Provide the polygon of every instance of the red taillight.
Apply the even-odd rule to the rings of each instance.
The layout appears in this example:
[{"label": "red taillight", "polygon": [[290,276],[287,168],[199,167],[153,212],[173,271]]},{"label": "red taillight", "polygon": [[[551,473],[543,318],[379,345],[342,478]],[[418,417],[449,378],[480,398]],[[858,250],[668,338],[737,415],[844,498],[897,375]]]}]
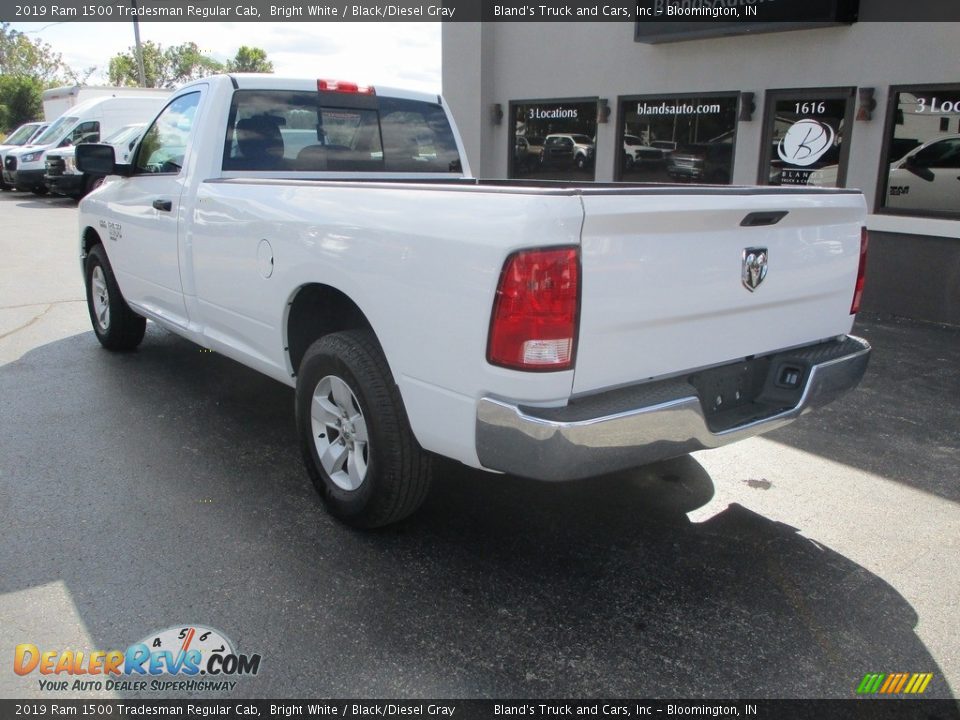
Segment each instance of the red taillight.
[{"label": "red taillight", "polygon": [[541,250],[528,250],[516,252],[507,259],[502,272],[493,307],[487,353],[488,362],[510,368],[531,371],[550,371],[570,369],[573,365],[576,346],[579,300],[579,255],[576,246]]},{"label": "red taillight", "polygon": [[864,288],[868,240],[867,227],[862,227],[861,232],[860,249],[858,270],[853,299],[851,305],[850,314],[857,314],[860,310],[861,301]]},{"label": "red taillight", "polygon": [[317,84],[318,91],[371,95],[375,95],[375,88],[372,86],[358,85],[357,83],[345,81],[324,79],[318,79]]}]

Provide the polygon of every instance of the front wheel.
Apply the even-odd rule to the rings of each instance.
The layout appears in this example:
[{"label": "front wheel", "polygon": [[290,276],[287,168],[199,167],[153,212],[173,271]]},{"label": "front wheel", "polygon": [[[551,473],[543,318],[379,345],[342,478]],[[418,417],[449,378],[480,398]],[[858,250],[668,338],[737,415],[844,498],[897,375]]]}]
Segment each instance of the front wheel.
[{"label": "front wheel", "polygon": [[145,334],[146,320],[132,311],[123,298],[103,246],[98,244],[91,249],[85,261],[86,294],[89,314],[97,338],[103,347],[116,351],[127,351],[135,349],[141,342]]},{"label": "front wheel", "polygon": [[84,183],[84,191],[76,198],[78,201],[98,188],[104,183],[106,178],[103,176],[89,176]]},{"label": "front wheel", "polygon": [[296,420],[304,460],[311,478],[331,514],[347,524],[361,528],[375,528],[396,522],[412,514],[425,499],[433,474],[434,458],[421,449],[410,428],[400,396],[382,352],[372,332],[364,329],[329,334],[310,346],[301,362],[296,391]]}]

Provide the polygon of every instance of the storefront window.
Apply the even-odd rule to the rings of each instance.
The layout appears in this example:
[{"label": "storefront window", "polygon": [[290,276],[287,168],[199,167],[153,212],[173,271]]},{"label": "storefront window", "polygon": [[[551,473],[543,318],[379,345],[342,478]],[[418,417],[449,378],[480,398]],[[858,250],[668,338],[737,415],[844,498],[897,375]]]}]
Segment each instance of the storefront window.
[{"label": "storefront window", "polygon": [[843,187],[845,182],[850,129],[852,124],[854,88],[832,88],[828,89],[782,90],[767,92],[765,120],[765,137],[759,183],[773,185],[809,185],[827,187]]},{"label": "storefront window", "polygon": [[691,182],[717,184],[730,184],[732,176],[738,94],[722,94],[639,96],[620,97],[620,110],[617,169],[617,180],[631,182]]},{"label": "storefront window", "polygon": [[902,214],[960,218],[960,85],[891,87],[886,136],[878,197],[881,211]]},{"label": "storefront window", "polygon": [[512,102],[509,106],[513,124],[511,143],[510,178],[591,181],[595,179],[595,148],[597,124],[597,99],[554,100]]}]

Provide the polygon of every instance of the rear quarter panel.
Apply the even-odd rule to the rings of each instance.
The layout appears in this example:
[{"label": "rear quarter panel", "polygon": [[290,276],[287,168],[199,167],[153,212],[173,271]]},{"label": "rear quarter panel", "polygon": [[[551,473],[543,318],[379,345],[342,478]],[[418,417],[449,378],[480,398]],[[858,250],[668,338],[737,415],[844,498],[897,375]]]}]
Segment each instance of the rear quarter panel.
[{"label": "rear quarter panel", "polygon": [[[535,403],[563,401],[571,391],[573,372],[521,373],[491,366],[486,361],[486,343],[494,294],[506,255],[518,248],[579,243],[583,209],[578,196],[506,194],[472,189],[446,189],[343,183],[222,181],[201,184],[186,249],[192,264],[199,320],[214,343],[232,345],[238,359],[246,355],[271,365],[291,381],[285,327],[287,305],[305,284],[322,283],[340,290],[357,304],[373,326],[401,392],[415,434],[423,447],[477,465],[474,442],[476,399],[487,394]],[[274,273],[266,279],[258,269],[257,250],[261,240],[268,240],[274,253]]]}]

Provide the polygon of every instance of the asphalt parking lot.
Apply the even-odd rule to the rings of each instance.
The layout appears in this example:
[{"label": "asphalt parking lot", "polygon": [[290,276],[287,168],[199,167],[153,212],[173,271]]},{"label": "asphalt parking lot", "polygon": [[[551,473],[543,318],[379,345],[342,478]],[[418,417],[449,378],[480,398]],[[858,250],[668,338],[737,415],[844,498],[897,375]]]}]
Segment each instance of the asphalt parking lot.
[{"label": "asphalt parking lot", "polygon": [[[960,330],[882,318],[862,318],[856,330],[876,347],[866,379],[854,395],[765,437],[611,477],[554,486],[447,465],[422,511],[399,526],[373,533],[353,532],[326,516],[301,464],[294,429],[292,391],[214,353],[209,353],[152,325],[139,352],[117,356],[101,350],[89,328],[75,244],[76,205],[70,201],[4,192],[0,197],[4,278],[0,294],[0,696],[42,697],[36,677],[19,677],[10,670],[15,644],[29,642],[48,649],[120,649],[163,628],[195,623],[219,629],[244,652],[263,654],[260,674],[238,681],[237,697],[851,697],[866,672],[933,672],[926,696],[951,698],[960,686]],[[91,693],[76,696],[152,697],[148,692]]]}]

